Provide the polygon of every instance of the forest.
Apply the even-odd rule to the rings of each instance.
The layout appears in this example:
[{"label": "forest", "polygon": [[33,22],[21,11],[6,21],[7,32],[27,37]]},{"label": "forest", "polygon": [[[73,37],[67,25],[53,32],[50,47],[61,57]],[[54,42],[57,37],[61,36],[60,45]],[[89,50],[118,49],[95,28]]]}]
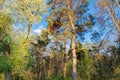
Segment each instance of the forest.
[{"label": "forest", "polygon": [[120,0],[0,0],[0,80],[120,80]]}]

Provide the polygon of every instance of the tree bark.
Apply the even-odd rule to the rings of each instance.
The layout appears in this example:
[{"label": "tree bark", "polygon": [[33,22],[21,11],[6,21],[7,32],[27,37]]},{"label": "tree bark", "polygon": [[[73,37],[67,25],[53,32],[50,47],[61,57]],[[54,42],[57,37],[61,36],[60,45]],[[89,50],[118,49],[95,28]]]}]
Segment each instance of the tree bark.
[{"label": "tree bark", "polygon": [[5,71],[5,80],[12,80],[11,77],[12,79],[11,74],[11,70],[10,69],[7,71]]},{"label": "tree bark", "polygon": [[120,7],[120,5],[118,0],[115,0],[117,5],[118,5],[119,9]]},{"label": "tree bark", "polygon": [[71,44],[72,54],[72,76],[73,80],[77,80],[77,69],[76,67],[77,63],[76,65],[77,61],[75,48],[75,35],[73,35],[71,40]]},{"label": "tree bark", "polygon": [[[5,71],[5,80],[12,80],[11,71],[11,69],[9,69]],[[10,53],[10,49],[9,45],[5,45],[5,49],[4,47],[5,51],[4,49],[4,54],[6,58],[8,57]]]},{"label": "tree bark", "polygon": [[63,66],[64,64],[63,69],[64,78],[66,78],[66,52],[67,54],[66,49],[66,40],[64,43],[64,54],[63,63],[64,61]]},{"label": "tree bark", "polygon": [[28,41],[31,30],[32,26],[32,23],[29,21],[30,22],[28,26],[28,29],[27,36],[24,43],[25,45]]},{"label": "tree bark", "polygon": [[74,24],[72,20],[73,20],[72,17],[70,6],[70,0],[65,1],[67,2],[68,13],[69,21],[72,31],[71,45],[72,53],[72,78],[73,80],[77,80],[77,65],[76,67],[77,63],[77,60],[75,48],[75,43],[76,35],[75,28]]},{"label": "tree bark", "polygon": [[116,27],[116,28],[120,34],[120,27],[117,19],[116,18],[114,11],[111,11],[107,10],[111,17]]}]

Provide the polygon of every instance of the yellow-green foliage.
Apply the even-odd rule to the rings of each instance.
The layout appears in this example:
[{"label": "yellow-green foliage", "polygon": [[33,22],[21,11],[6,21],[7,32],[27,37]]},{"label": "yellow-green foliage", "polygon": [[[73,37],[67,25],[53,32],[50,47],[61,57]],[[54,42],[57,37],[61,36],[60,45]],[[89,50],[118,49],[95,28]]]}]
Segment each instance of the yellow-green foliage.
[{"label": "yellow-green foliage", "polygon": [[41,20],[41,14],[45,12],[46,10],[47,12],[46,6],[47,8],[46,4],[46,0],[11,0],[11,5],[10,3],[12,14],[13,12],[13,16],[19,21],[25,24],[26,24],[27,21],[29,23],[32,24]]},{"label": "yellow-green foliage", "polygon": [[4,80],[4,76],[3,73],[0,73],[0,80]]},{"label": "yellow-green foliage", "polygon": [[4,32],[4,34],[10,31],[11,31],[11,27],[10,26],[13,22],[13,20],[8,16],[3,13],[0,12],[0,34],[3,34]]}]

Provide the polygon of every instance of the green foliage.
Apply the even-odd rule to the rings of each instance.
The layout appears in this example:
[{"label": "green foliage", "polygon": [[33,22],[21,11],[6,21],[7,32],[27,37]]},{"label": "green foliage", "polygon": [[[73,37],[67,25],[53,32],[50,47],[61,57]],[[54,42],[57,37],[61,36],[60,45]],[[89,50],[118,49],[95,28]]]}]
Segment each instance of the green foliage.
[{"label": "green foliage", "polygon": [[12,66],[13,65],[9,62],[10,58],[7,58],[3,55],[1,55],[0,58],[0,73],[5,72],[3,71],[8,71]]},{"label": "green foliage", "polygon": [[4,80],[4,76],[1,72],[0,74],[0,79],[3,80]]},{"label": "green foliage", "polygon": [[92,76],[92,74],[95,74],[96,72],[94,65],[94,61],[92,55],[90,53],[88,48],[84,47],[79,43],[81,42],[78,42],[76,46],[77,59],[78,61],[77,60],[78,66],[77,64],[78,72],[78,76],[79,74],[78,78],[81,80],[91,80]]},{"label": "green foliage", "polygon": [[16,69],[16,70],[21,68],[22,69],[23,67],[24,69],[27,63],[27,57],[29,54],[28,55],[29,52],[28,51],[29,47],[27,46],[23,46],[23,42],[25,39],[25,35],[23,34],[26,34],[22,31],[20,31],[16,30],[15,34],[14,32],[12,38],[13,39],[15,40],[12,40],[10,45],[11,47],[11,57],[13,64],[14,69]]},{"label": "green foliage", "polygon": [[11,31],[11,27],[10,27],[13,22],[13,20],[8,16],[3,13],[0,12],[0,34],[6,34],[6,33]]},{"label": "green foliage", "polygon": [[59,20],[49,20],[48,23],[48,29],[50,32],[50,33],[54,35],[55,33],[56,35],[57,29],[60,29],[58,28],[62,27],[62,22]]},{"label": "green foliage", "polygon": [[47,8],[46,3],[46,1],[44,0],[34,0],[36,1],[32,0],[11,0],[11,3],[9,5],[11,6],[12,16],[14,16],[14,18],[18,21],[24,23],[22,24],[26,24],[28,22],[30,24],[36,23],[37,22],[41,20],[41,14],[47,11],[46,6]]},{"label": "green foliage", "polygon": [[50,39],[49,38],[49,34],[48,30],[42,30],[40,37],[38,41],[38,44],[45,46],[49,43]]},{"label": "green foliage", "polygon": [[[42,30],[41,35],[39,36],[34,35],[29,39],[30,43],[29,44],[29,41],[27,45],[23,45],[24,40],[25,42],[26,36],[26,30],[25,26],[29,26],[29,30],[32,26],[32,25],[41,20],[42,14],[46,12],[47,10],[46,0],[0,0],[0,80],[4,80],[5,73],[4,75],[4,73],[11,69],[12,71],[12,80],[66,80],[72,80],[72,74],[71,76],[72,71],[71,50],[70,41],[68,41],[73,35],[71,28],[70,22],[68,17],[71,16],[75,25],[76,35],[82,37],[80,34],[87,31],[85,30],[89,28],[89,27],[92,28],[94,17],[90,15],[87,13],[88,0],[79,0],[76,2],[77,0],[71,0],[70,8],[72,9],[68,10],[67,6],[66,8],[65,0],[50,0],[49,4],[51,5],[51,10],[52,10],[48,18],[48,30]],[[90,43],[90,45],[86,44],[84,46],[81,42],[76,42],[76,48],[75,46],[77,57],[77,70],[78,80],[119,80],[120,78],[120,48],[119,41],[117,42],[118,46],[112,46],[112,45],[107,48],[104,49],[104,53],[97,48],[99,47]],[[66,43],[68,54],[66,54],[66,78],[63,77],[63,69],[64,55],[62,54],[65,50],[64,49]],[[18,27],[14,29],[12,25],[14,22],[19,24],[23,26],[22,29]],[[7,48],[6,47],[7,46],[9,46],[10,55],[9,53],[6,57],[4,53]],[[51,32],[54,37],[54,41],[53,42],[53,37],[50,39],[51,35],[50,34]],[[109,8],[108,4],[107,5]]]},{"label": "green foliage", "polygon": [[52,77],[47,80],[72,80],[72,78],[70,77],[65,78],[63,77]]}]

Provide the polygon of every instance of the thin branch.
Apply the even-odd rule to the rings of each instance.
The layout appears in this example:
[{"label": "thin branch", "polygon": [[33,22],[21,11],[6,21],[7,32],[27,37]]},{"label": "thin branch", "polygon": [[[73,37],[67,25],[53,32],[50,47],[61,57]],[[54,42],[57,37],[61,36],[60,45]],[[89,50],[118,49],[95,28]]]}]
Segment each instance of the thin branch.
[{"label": "thin branch", "polygon": [[28,31],[26,39],[24,43],[25,45],[28,41],[31,30],[32,26],[31,22],[28,27]]},{"label": "thin branch", "polygon": [[119,9],[120,7],[120,5],[118,0],[115,0],[117,5],[118,5]]},{"label": "thin branch", "polygon": [[108,35],[114,28],[113,26],[112,29],[109,30],[105,35],[103,39],[100,43],[98,47],[98,51],[99,49],[102,45],[106,37],[107,35],[108,37]]}]

